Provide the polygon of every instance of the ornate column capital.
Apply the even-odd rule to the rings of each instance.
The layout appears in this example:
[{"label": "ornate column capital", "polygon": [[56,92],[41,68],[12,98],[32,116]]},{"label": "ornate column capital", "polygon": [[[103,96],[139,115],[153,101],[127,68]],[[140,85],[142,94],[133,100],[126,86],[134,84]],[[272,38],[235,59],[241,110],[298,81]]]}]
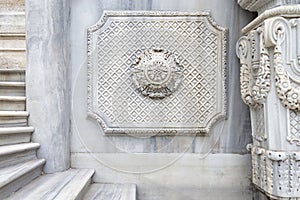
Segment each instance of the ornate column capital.
[{"label": "ornate column capital", "polygon": [[300,153],[299,146],[300,148],[300,5],[294,5],[300,0],[275,0],[271,1],[253,0],[239,0],[238,3],[245,8],[249,10],[263,12],[254,20],[241,30],[243,34],[237,44],[237,54],[240,59],[241,69],[240,79],[241,83],[241,93],[243,101],[250,107],[251,113],[251,121],[253,141],[252,150],[252,181],[259,190],[263,191],[265,195],[274,199],[279,200],[300,199],[300,161],[299,157]]},{"label": "ornate column capital", "polygon": [[268,4],[274,0],[238,0],[238,3],[243,9],[248,10],[252,12],[256,12],[260,10],[261,8],[267,4]]},{"label": "ornate column capital", "polygon": [[248,10],[252,12],[257,12],[260,14],[265,11],[272,8],[285,5],[292,5],[299,4],[300,2],[300,0],[237,0],[238,3],[243,9]]}]

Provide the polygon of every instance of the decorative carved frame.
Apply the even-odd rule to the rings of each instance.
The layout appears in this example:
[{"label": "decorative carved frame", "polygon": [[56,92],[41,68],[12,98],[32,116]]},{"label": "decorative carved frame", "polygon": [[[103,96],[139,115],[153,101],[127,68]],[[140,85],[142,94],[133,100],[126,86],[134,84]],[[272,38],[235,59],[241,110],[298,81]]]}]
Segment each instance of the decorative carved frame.
[{"label": "decorative carved frame", "polygon": [[[213,124],[222,119],[226,118],[226,110],[227,112],[226,103],[226,85],[227,47],[227,29],[220,26],[211,18],[209,12],[179,12],[159,11],[155,12],[151,11],[104,11],[104,14],[96,24],[88,28],[87,34],[88,38],[88,53],[87,51],[88,59],[88,101],[87,99],[88,116],[94,119],[96,119],[103,129],[106,135],[122,135],[126,134],[133,135],[157,135],[161,136],[166,135],[193,135],[195,134],[200,135],[208,133]],[[218,44],[220,48],[217,53],[220,58],[220,66],[218,66],[220,70],[218,77],[220,84],[220,89],[221,96],[219,109],[207,122],[205,126],[189,127],[157,127],[147,128],[134,126],[130,128],[128,127],[123,127],[113,126],[109,123],[109,119],[105,118],[105,116],[96,112],[94,108],[95,104],[94,99],[95,89],[93,88],[94,80],[93,73],[95,73],[94,69],[93,60],[94,62],[93,51],[97,48],[94,39],[98,36],[93,34],[104,27],[108,19],[112,17],[124,17],[128,18],[141,17],[147,17],[175,17],[179,17],[187,19],[200,19],[204,20],[212,30],[219,33],[221,44]]]}]

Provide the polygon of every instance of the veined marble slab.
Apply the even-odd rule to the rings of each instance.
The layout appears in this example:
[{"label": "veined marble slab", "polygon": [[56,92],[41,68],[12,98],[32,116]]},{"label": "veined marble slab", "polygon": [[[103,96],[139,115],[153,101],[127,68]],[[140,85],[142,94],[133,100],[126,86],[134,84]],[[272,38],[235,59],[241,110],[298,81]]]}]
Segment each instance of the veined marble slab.
[{"label": "veined marble slab", "polygon": [[85,200],[136,200],[136,186],[133,184],[92,184],[89,188],[84,197],[82,198]]},{"label": "veined marble slab", "polygon": [[72,161],[72,167],[80,168],[91,167],[95,169],[94,181],[99,183],[132,183],[137,185],[137,199],[150,200],[160,200],[171,199],[180,200],[184,199],[191,200],[219,200],[252,200],[252,194],[250,182],[251,170],[251,160],[250,155],[226,154],[211,154],[204,159],[200,159],[201,154],[130,154],[123,153],[113,154],[110,153],[106,154],[73,153],[71,157]]}]

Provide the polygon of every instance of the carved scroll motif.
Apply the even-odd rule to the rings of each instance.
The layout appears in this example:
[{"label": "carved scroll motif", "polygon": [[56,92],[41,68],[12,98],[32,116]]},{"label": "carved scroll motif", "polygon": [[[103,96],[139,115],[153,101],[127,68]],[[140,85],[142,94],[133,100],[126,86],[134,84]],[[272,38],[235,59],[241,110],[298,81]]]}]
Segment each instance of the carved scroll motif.
[{"label": "carved scroll motif", "polygon": [[292,77],[291,74],[295,74],[297,77],[297,73],[299,73],[299,65],[296,60],[291,57],[291,51],[293,46],[296,47],[296,42],[294,46],[290,43],[291,39],[291,26],[293,21],[289,21],[280,17],[279,17],[268,20],[266,23],[266,32],[268,32],[267,42],[274,47],[274,61],[275,77],[277,94],[282,103],[286,107],[291,110],[300,111],[300,90],[296,87],[300,87],[299,81]]},{"label": "carved scroll motif", "polygon": [[249,106],[254,108],[263,103],[267,97],[270,90],[270,83],[271,85],[270,76],[270,66],[269,53],[265,47],[262,40],[263,35],[261,28],[250,32],[247,36],[243,36],[237,43],[237,54],[240,59],[241,69],[240,76],[241,92],[241,96],[244,102]]}]

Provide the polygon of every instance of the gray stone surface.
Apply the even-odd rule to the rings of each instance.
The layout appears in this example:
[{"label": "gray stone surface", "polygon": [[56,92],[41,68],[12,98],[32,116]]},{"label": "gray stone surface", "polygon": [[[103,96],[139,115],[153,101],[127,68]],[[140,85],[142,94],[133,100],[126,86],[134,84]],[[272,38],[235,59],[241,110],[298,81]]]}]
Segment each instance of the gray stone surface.
[{"label": "gray stone surface", "polygon": [[23,143],[25,144],[20,144],[6,145],[0,146],[0,168],[11,166],[22,163],[22,162],[26,162],[28,161],[36,158],[36,150],[41,146],[37,143]]},{"label": "gray stone surface", "polygon": [[25,41],[25,0],[4,0],[0,2],[0,69],[8,68],[12,69],[13,68],[25,68],[26,64]]},{"label": "gray stone surface", "polygon": [[21,189],[14,194],[10,196],[7,200],[22,200],[20,199],[33,200],[81,200],[83,195],[86,191],[86,189],[89,185],[91,181],[91,177],[95,171],[91,169],[80,169],[82,170],[74,169],[70,169],[64,172],[59,172],[52,174],[43,175],[32,181],[32,182]]},{"label": "gray stone surface", "polygon": [[300,3],[300,1],[298,0],[237,0],[238,4],[244,9],[254,12],[258,12],[258,14],[262,14],[265,11],[279,6],[288,5],[295,5]]},{"label": "gray stone surface", "polygon": [[26,0],[27,54],[27,70],[26,75],[27,85],[26,90],[27,98],[27,109],[30,113],[29,124],[36,128],[32,140],[40,143],[41,147],[38,153],[38,157],[46,158],[47,162],[44,169],[47,172],[51,173],[68,169],[70,165],[69,133],[70,121],[70,81],[69,48],[69,1],[61,0],[42,1]]},{"label": "gray stone surface", "polygon": [[[219,3],[219,1],[192,1],[188,3],[181,1],[174,2],[170,1],[159,2],[155,1],[144,1],[144,3],[135,1],[122,2],[116,1],[92,1],[86,2],[74,0],[71,5],[71,43],[72,87],[73,91],[72,96],[72,113],[73,117],[72,130],[72,151],[77,152],[84,152],[86,146],[93,152],[113,152],[127,150],[131,152],[180,152],[188,146],[192,147],[187,151],[196,152],[208,152],[214,144],[213,152],[220,152],[246,153],[246,145],[251,142],[249,111],[240,99],[239,84],[239,66],[238,61],[235,55],[235,48],[234,44],[240,35],[240,29],[248,23],[251,19],[253,15],[241,10],[235,1],[224,1],[224,3]],[[88,27],[96,23],[102,13],[103,9],[115,10],[120,9],[172,10],[185,11],[190,10],[194,11],[211,10],[211,14],[217,23],[224,27],[229,27],[228,60],[228,120],[213,127],[209,137],[154,137],[148,138],[126,137],[103,137],[103,132],[99,126],[92,120],[87,118],[86,112],[87,90],[87,37],[86,32]],[[170,141],[175,142],[170,145]],[[97,139],[97,145],[94,144]]]},{"label": "gray stone surface", "polygon": [[98,184],[96,183],[91,185],[86,193],[83,198],[85,200],[136,200],[136,185],[132,184]]},{"label": "gray stone surface", "polygon": [[26,185],[41,174],[42,173],[42,169],[45,162],[45,160],[43,159],[35,159],[30,161],[11,166],[1,169],[0,170],[1,177],[0,178],[0,198],[3,199],[7,197],[14,192]]},{"label": "gray stone surface", "polygon": [[249,155],[227,154],[211,154],[203,160],[203,154],[133,154],[120,153],[116,154],[108,153],[104,154],[72,153],[72,163],[73,167],[80,168],[93,167],[96,171],[93,181],[103,183],[133,183],[137,185],[137,199],[146,200],[167,200],[165,199],[180,200],[184,199],[189,200],[252,200],[252,194],[250,181],[251,169],[251,159]]},{"label": "gray stone surface", "polygon": [[[240,30],[252,19],[253,15],[241,9],[234,0],[221,1],[217,0],[206,0],[176,1],[170,0],[160,1],[156,0],[150,1],[93,0],[88,1],[72,0],[71,5],[71,55],[72,77],[72,135],[71,139],[72,161],[72,167],[91,167],[96,169],[94,181],[104,183],[133,183],[137,185],[138,199],[200,199],[226,199],[249,200],[253,198],[250,187],[250,158],[247,154],[243,156],[230,153],[246,154],[246,145],[252,142],[249,114],[249,110],[240,98],[239,83],[239,63],[235,55],[235,43],[241,34]],[[96,23],[102,14],[104,10],[160,10],[183,11],[201,11],[210,10],[212,18],[221,26],[229,29],[228,38],[228,81],[227,85],[228,91],[228,118],[212,127],[207,137],[183,136],[157,136],[151,137],[125,136],[121,137],[117,136],[108,137],[103,135],[103,131],[97,122],[87,117],[87,28]]]}]

